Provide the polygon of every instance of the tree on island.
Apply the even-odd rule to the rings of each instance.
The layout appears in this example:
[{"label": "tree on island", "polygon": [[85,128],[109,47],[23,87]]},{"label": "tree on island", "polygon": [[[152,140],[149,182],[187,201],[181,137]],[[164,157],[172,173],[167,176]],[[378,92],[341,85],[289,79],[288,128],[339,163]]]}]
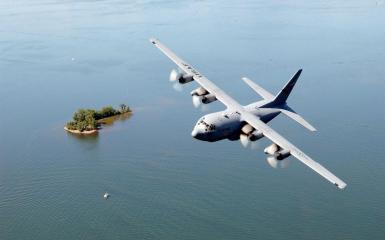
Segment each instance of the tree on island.
[{"label": "tree on island", "polygon": [[120,104],[119,107],[120,105],[120,112],[123,113],[130,112],[131,111],[129,107],[128,106],[124,104]]},{"label": "tree on island", "polygon": [[73,116],[73,120],[69,122],[65,125],[68,130],[77,130],[81,132],[85,131],[89,131],[98,129],[99,124],[98,120],[102,120],[101,119],[110,117],[129,112],[131,112],[130,108],[126,105],[124,104],[120,104],[120,110],[116,110],[111,106],[107,106],[98,111],[91,109],[80,109],[76,112],[75,112]]},{"label": "tree on island", "polygon": [[114,116],[120,113],[120,112],[116,110],[111,106],[105,106],[107,107],[103,107],[99,112],[98,110],[98,114],[100,119],[112,116]]}]

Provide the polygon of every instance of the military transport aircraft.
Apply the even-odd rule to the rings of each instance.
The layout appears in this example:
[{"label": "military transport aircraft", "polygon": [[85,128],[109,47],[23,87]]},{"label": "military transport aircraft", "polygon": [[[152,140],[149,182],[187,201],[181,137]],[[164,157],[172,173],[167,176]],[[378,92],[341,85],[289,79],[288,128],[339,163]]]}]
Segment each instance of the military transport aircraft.
[{"label": "military transport aircraft", "polygon": [[205,115],[199,119],[191,134],[194,138],[205,141],[213,142],[225,139],[234,140],[240,140],[242,145],[246,146],[250,143],[264,137],[270,139],[273,143],[263,150],[265,153],[270,155],[270,160],[274,161],[278,163],[291,155],[315,171],[340,189],[346,188],[346,183],[333,174],[321,165],[312,159],[266,124],[281,113],[285,114],[312,132],[317,130],[292,109],[287,105],[286,101],[302,71],[302,68],[293,76],[279,93],[275,96],[247,78],[242,79],[263,98],[263,100],[244,106],[241,105],[213,83],[159,41],[151,37],[150,42],[158,48],[179,67],[179,71],[173,69],[170,74],[170,81],[180,84],[184,84],[194,81],[201,86],[191,92],[194,105],[207,104],[217,100],[221,101],[227,108],[226,110]]}]

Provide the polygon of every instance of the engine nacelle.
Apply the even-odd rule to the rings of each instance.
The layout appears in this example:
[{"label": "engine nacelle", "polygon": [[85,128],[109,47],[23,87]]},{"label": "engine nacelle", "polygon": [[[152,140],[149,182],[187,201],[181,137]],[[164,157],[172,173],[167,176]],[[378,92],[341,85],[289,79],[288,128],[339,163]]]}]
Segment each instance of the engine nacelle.
[{"label": "engine nacelle", "polygon": [[251,141],[255,141],[264,137],[263,133],[257,130],[255,130],[248,135],[248,139]]},{"label": "engine nacelle", "polygon": [[174,69],[170,72],[170,76],[169,78],[171,82],[177,81],[181,84],[184,84],[190,82],[194,80],[192,75],[187,74],[183,74]]},{"label": "engine nacelle", "polygon": [[277,153],[280,149],[280,147],[276,144],[274,143],[264,149],[264,152],[267,154],[273,155]]},{"label": "engine nacelle", "polygon": [[192,75],[185,74],[179,79],[179,83],[182,84],[184,84],[190,82],[194,80]]},{"label": "engine nacelle", "polygon": [[254,131],[254,129],[251,125],[247,124],[243,126],[241,130],[244,134],[248,135]]},{"label": "engine nacelle", "polygon": [[283,149],[281,150],[277,153],[275,157],[276,157],[277,160],[282,160],[290,156],[290,151],[288,150]]},{"label": "engine nacelle", "polygon": [[201,87],[198,87],[198,88],[194,90],[190,93],[192,97],[193,96],[195,95],[198,96],[202,96],[208,94],[208,92],[205,88]]},{"label": "engine nacelle", "polygon": [[203,96],[201,100],[202,102],[202,103],[206,104],[216,101],[217,99],[214,94],[207,94]]},{"label": "engine nacelle", "polygon": [[263,137],[264,136],[262,132],[254,129],[251,125],[247,124],[243,126],[241,130],[242,133],[240,134],[244,134],[247,135],[249,141],[255,141]]},{"label": "engine nacelle", "polygon": [[264,152],[267,154],[273,155],[277,160],[282,160],[290,156],[290,151],[285,149],[283,149],[276,144],[274,143],[264,149]]}]

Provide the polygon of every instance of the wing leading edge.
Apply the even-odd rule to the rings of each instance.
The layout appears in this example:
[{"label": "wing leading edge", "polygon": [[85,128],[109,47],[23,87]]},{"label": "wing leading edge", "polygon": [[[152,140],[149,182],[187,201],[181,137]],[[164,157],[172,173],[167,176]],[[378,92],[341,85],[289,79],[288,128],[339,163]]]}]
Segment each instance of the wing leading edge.
[{"label": "wing leading edge", "polygon": [[192,67],[192,66],[182,59],[180,58],[172,51],[164,45],[157,39],[151,38],[150,41],[153,44],[160,50],[168,57],[182,70],[187,74],[193,76],[193,79],[209,92],[215,95],[217,99],[221,101],[227,108],[232,109],[237,109],[243,107],[235,101],[222,90]]},{"label": "wing leading edge", "polygon": [[246,112],[242,112],[243,119],[256,129],[263,132],[263,135],[284,149],[289,150],[290,154],[309,167],[316,172],[335,185],[340,189],[344,189],[347,185],[347,184],[317,162],[312,159],[291,143],[263,122],[255,116],[250,113]]},{"label": "wing leading edge", "polygon": [[188,74],[193,76],[194,80],[200,84],[204,88],[211,93],[226,106],[230,109],[237,111],[242,115],[242,119],[258,130],[262,131],[263,135],[281,147],[290,151],[290,154],[335,185],[340,189],[344,189],[346,187],[346,183],[344,182],[329,171],[320,164],[312,159],[291,143],[263,122],[257,117],[245,110],[243,106],[241,105],[213,83],[196,70],[189,64],[180,58],[174,53],[160,42],[156,39],[152,38],[149,40],[176,64],[181,69]]}]

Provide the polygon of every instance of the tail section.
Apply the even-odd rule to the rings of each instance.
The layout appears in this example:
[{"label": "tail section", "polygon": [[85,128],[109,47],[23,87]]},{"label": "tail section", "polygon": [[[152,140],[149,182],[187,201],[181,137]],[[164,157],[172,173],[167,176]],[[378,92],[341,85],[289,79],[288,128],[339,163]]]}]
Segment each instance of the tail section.
[{"label": "tail section", "polygon": [[285,104],[287,100],[297,81],[300,75],[301,75],[302,69],[299,69],[295,75],[291,78],[283,88],[276,96],[272,102],[276,105],[278,105]]},{"label": "tail section", "polygon": [[256,92],[262,97],[269,101],[260,108],[270,108],[279,109],[281,113],[285,115],[298,123],[304,127],[311,131],[317,131],[313,126],[286,104],[286,102],[298,79],[301,74],[302,70],[303,69],[299,69],[296,73],[287,83],[277,95],[275,96],[254,82],[247,78],[243,78],[241,79],[252,88]]},{"label": "tail section", "polygon": [[309,130],[309,131],[313,131],[311,132],[317,131],[314,127],[301,116],[298,114],[292,109],[288,106],[286,105],[284,108],[280,109],[281,113],[285,114],[285,115],[298,123]]},{"label": "tail section", "polygon": [[247,84],[257,93],[263,98],[268,100],[272,100],[274,97],[274,95],[273,95],[269,92],[254,82],[249,79],[250,78],[243,77],[242,80]]}]

